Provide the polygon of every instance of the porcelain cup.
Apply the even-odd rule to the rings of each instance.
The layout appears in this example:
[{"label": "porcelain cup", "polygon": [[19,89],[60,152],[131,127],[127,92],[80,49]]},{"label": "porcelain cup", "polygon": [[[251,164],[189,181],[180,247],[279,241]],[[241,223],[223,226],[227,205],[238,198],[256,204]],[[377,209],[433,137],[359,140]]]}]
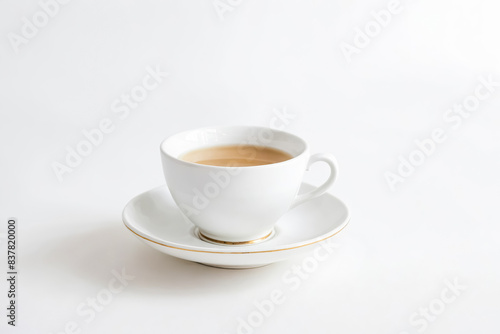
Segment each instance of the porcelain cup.
[{"label": "porcelain cup", "polygon": [[[182,132],[169,137],[161,143],[160,148],[164,175],[169,190],[175,202],[186,218],[196,226],[199,237],[206,241],[229,245],[244,245],[264,241],[271,237],[274,232],[273,228],[279,218],[292,208],[320,195],[327,191],[335,181],[338,171],[336,160],[331,154],[315,154],[310,156],[308,145],[304,140],[293,134],[269,128],[252,126],[222,126],[204,128]],[[246,167],[229,167],[204,165],[185,161],[180,158],[186,153],[197,149],[226,145],[250,145],[270,147],[289,153],[293,158],[285,161],[271,164]],[[330,167],[330,175],[324,183],[315,189],[303,194],[298,193],[305,172],[313,163],[324,161]]]}]

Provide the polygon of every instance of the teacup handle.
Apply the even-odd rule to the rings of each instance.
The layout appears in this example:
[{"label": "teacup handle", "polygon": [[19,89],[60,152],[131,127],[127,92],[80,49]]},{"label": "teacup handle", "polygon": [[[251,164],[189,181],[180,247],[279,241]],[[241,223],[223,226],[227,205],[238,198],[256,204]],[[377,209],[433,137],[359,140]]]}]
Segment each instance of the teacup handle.
[{"label": "teacup handle", "polygon": [[330,169],[330,174],[328,178],[322,185],[315,189],[306,193],[297,195],[296,200],[292,203],[291,208],[293,208],[307,201],[317,197],[321,195],[327,191],[333,184],[337,176],[338,172],[338,167],[337,162],[333,155],[328,153],[319,153],[311,156],[308,162],[307,169],[308,171],[312,164],[321,161],[325,162],[329,165]]}]

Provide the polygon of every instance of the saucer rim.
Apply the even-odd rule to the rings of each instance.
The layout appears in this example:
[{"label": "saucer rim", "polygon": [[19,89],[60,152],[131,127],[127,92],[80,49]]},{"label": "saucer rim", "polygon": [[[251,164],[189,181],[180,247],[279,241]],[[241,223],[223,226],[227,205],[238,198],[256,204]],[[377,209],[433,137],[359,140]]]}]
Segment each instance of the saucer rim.
[{"label": "saucer rim", "polygon": [[252,254],[269,253],[296,249],[304,247],[321,242],[330,238],[341,232],[345,228],[347,227],[350,221],[350,217],[348,217],[339,230],[335,231],[335,233],[323,238],[306,244],[302,244],[298,246],[291,247],[278,249],[265,250],[255,251],[225,252],[221,251],[212,251],[192,249],[183,248],[164,244],[150,239],[139,234],[134,231],[124,222],[125,227],[129,230],[135,235],[149,242],[165,247],[178,250],[185,251],[200,253],[221,254]]},{"label": "saucer rim", "polygon": [[[300,242],[289,244],[289,247],[275,249],[230,251],[229,248],[226,252],[220,248],[212,250],[186,248],[182,247],[176,243],[173,245],[166,244],[153,236],[149,235],[145,235],[138,229],[131,224],[125,216],[125,213],[130,204],[139,197],[145,194],[159,189],[164,188],[168,191],[166,185],[162,185],[157,187],[152,188],[137,195],[127,202],[122,212],[122,220],[126,228],[139,238],[157,245],[177,250],[199,253],[239,255],[246,254],[251,254],[272,253],[297,249],[321,242],[330,238],[341,232],[350,222],[350,212],[348,206],[342,201],[335,196],[329,193],[326,193],[320,196],[329,196],[341,203],[346,212],[346,216],[341,224],[326,236],[322,235],[312,239],[309,239],[310,242],[304,244]],[[264,246],[262,243],[257,245],[253,245],[253,247]],[[308,186],[315,187],[305,182],[301,183]],[[219,246],[225,248],[231,246]],[[248,247],[252,247],[252,246],[245,246]]]}]

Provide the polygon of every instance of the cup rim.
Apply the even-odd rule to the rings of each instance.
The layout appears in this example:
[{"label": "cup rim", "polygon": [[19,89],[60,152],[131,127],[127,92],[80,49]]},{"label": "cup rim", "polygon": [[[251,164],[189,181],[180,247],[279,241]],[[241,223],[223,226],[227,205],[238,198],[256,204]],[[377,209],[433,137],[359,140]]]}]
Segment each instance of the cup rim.
[{"label": "cup rim", "polygon": [[[230,125],[226,126],[209,126],[187,130],[178,132],[167,137],[161,142],[160,147],[161,153],[177,161],[178,162],[187,166],[193,166],[217,169],[243,169],[247,170],[254,169],[266,168],[277,166],[281,166],[292,163],[301,157],[309,151],[309,147],[306,141],[300,137],[289,132],[262,126],[244,125]],[[183,160],[167,152],[164,146],[166,145],[168,141],[173,139],[174,137],[184,135],[191,132],[200,131],[205,131],[211,129],[229,129],[231,128],[253,129],[260,130],[269,130],[275,133],[278,133],[289,136],[301,142],[303,146],[303,150],[298,154],[287,160],[280,162],[263,165],[249,166],[222,166],[204,165]]]}]

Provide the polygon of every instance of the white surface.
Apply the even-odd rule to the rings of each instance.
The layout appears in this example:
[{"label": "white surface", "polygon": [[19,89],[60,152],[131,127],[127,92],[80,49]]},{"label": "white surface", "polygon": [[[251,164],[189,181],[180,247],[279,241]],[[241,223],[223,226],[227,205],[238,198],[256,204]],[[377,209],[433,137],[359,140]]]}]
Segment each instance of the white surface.
[{"label": "white surface", "polygon": [[[0,4],[0,151],[0,216],[4,234],[7,216],[19,218],[19,315],[17,328],[9,328],[1,315],[1,333],[59,333],[73,320],[84,333],[134,332],[169,333],[237,333],[240,319],[247,319],[256,309],[254,302],[269,299],[274,290],[283,292],[284,300],[254,333],[417,333],[424,325],[412,325],[408,319],[422,307],[439,306],[442,291],[450,298],[446,280],[468,286],[425,329],[425,333],[497,333],[500,308],[499,227],[500,174],[499,87],[468,118],[447,123],[442,119],[449,109],[475,92],[479,76],[500,78],[498,1],[403,1],[401,12],[348,63],[339,48],[342,42],[352,43],[358,26],[362,28],[373,19],[369,12],[389,7],[386,1],[243,1],[220,21],[211,1],[73,1],[61,7],[56,16],[15,54],[6,34],[21,31],[23,16],[30,17],[40,9],[37,1],[5,1]],[[323,261],[307,277],[289,284],[291,266],[304,264],[301,258],[248,271],[219,270],[162,255],[130,235],[121,222],[121,210],[130,197],[163,183],[158,145],[167,136],[178,131],[216,124],[248,124],[268,126],[276,123],[276,111],[284,108],[295,116],[285,129],[307,139],[313,152],[333,152],[340,164],[340,175],[331,192],[346,202],[353,215],[339,250]],[[435,127],[446,129],[447,140],[393,192],[384,179],[384,172],[397,170],[399,154],[406,157],[417,148],[414,141],[428,138]],[[63,162],[67,145],[73,148],[85,138],[81,131],[99,127],[107,131],[101,144],[60,183],[51,168],[53,161]],[[113,278],[113,271],[123,268],[135,278],[91,321],[77,313],[77,306],[104,291]],[[144,81],[157,87],[133,110],[117,99]],[[328,171],[317,166],[306,181],[319,185]],[[158,65],[169,77],[157,76],[157,84],[147,77]],[[6,281],[0,280],[0,294],[5,297]]]}]

